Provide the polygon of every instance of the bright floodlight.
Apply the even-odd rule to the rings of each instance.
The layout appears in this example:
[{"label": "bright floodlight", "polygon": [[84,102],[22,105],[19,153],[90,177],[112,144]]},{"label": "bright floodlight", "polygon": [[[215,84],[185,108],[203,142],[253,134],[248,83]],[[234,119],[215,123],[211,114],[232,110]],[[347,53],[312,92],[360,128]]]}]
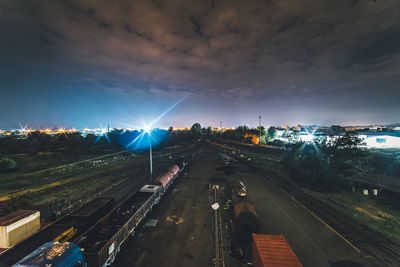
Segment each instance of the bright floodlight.
[{"label": "bright floodlight", "polygon": [[313,141],[314,137],[312,134],[308,134],[302,137],[303,141],[308,142],[309,142]]},{"label": "bright floodlight", "polygon": [[301,138],[301,140],[305,142],[309,142],[309,143],[313,141],[315,136],[314,137],[315,129],[311,132],[313,133],[310,133],[306,128],[306,135],[302,135]]},{"label": "bright floodlight", "polygon": [[143,130],[144,132],[149,134],[151,130],[151,129],[149,125],[144,125]]}]

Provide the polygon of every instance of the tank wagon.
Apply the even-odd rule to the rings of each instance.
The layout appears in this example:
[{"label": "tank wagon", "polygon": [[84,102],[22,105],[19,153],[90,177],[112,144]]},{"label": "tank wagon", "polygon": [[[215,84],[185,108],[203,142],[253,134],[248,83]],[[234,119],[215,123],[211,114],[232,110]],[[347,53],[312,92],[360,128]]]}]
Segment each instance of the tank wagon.
[{"label": "tank wagon", "polygon": [[167,172],[153,179],[153,183],[157,185],[161,185],[165,191],[173,182],[174,177],[175,178],[177,173],[179,172],[180,168],[178,165],[174,165],[170,167]]},{"label": "tank wagon", "polygon": [[[102,208],[94,209],[95,204],[89,204],[65,217],[55,223],[50,227],[39,232],[40,236],[31,236],[31,242],[28,247],[21,243],[19,248],[12,258],[5,255],[1,255],[0,260],[0,266],[9,266],[18,261],[14,266],[50,266],[40,264],[40,257],[43,257],[45,253],[41,253],[38,257],[36,248],[44,247],[43,248],[53,252],[56,247],[60,253],[51,261],[46,263],[54,267],[59,266],[108,266],[113,262],[122,245],[131,234],[133,234],[136,228],[139,224],[159,201],[163,195],[184,169],[191,163],[198,152],[198,146],[196,146],[191,153],[184,156],[179,159],[178,164],[172,165],[167,172],[155,178],[152,185],[145,185],[124,202],[117,205],[104,199],[95,201],[104,202]],[[36,258],[32,264],[24,265],[27,258]],[[63,247],[73,249],[67,249],[59,251]],[[81,261],[82,255],[85,262]],[[63,242],[67,240],[72,242]],[[26,254],[27,256],[21,260]]]}]

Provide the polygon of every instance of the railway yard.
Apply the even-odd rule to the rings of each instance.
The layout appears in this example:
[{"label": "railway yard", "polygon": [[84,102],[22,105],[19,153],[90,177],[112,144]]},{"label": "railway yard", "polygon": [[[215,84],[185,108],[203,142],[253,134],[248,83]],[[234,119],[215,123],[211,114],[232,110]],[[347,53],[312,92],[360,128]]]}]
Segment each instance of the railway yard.
[{"label": "railway yard", "polygon": [[[122,194],[130,189],[136,188],[138,183],[142,183],[148,178],[148,153],[143,153],[139,154],[126,151],[119,151],[82,160],[76,162],[53,166],[47,166],[43,169],[40,165],[26,172],[18,172],[14,174],[2,174],[0,178],[4,189],[0,192],[0,213],[5,213],[9,210],[15,209],[14,203],[23,200],[22,205],[26,208],[41,210],[42,224],[46,224],[77,208],[99,196],[114,196],[122,190]],[[183,146],[175,148],[171,151],[167,150],[154,153],[153,158],[155,165],[154,173],[157,174],[165,168],[172,161],[168,156],[184,153],[186,148]],[[49,160],[39,158],[35,160],[39,162]]]},{"label": "railway yard", "polygon": [[[259,232],[265,234],[284,235],[303,266],[398,266],[399,260],[397,256],[398,246],[388,240],[370,232],[368,238],[361,238],[360,232],[361,228],[348,219],[314,203],[303,203],[303,198],[292,191],[288,191],[287,187],[261,172],[247,162],[232,161],[226,166],[220,158],[221,148],[213,145],[203,147],[197,158],[185,175],[166,196],[164,200],[154,211],[143,225],[121,250],[116,260],[116,266],[247,266],[246,250],[240,250],[240,244],[235,243],[232,231],[232,213],[225,203],[230,197],[227,189],[232,181],[240,179],[246,185],[250,199],[254,204],[260,225]],[[220,208],[224,207],[221,221],[222,237],[216,238],[215,226],[218,222],[211,207],[214,201],[214,192],[212,185],[220,185]],[[219,253],[219,262],[214,261]],[[315,206],[312,210],[307,206]],[[222,152],[227,154],[229,149]],[[215,246],[223,246],[222,249]]]},{"label": "railway yard", "polygon": [[2,75],[0,90],[0,267],[345,267],[400,267],[400,5],[400,0],[334,1],[259,0],[255,1],[138,0],[100,1],[0,0]]},{"label": "railway yard", "polygon": [[[93,161],[97,161],[96,169],[101,169],[88,179],[88,184],[101,180],[103,174],[120,174],[100,191],[98,187],[85,189],[84,193],[92,195],[61,214],[53,221],[49,217],[39,233],[29,238],[0,256],[0,266],[8,266],[18,261],[45,242],[56,240],[73,242],[81,248],[89,266],[247,266],[252,261],[251,242],[251,233],[283,236],[303,266],[400,266],[400,250],[398,244],[335,210],[298,188],[291,182],[275,174],[284,152],[274,149],[249,147],[205,141],[200,144],[177,148],[173,151],[156,154],[155,159],[157,163],[153,182],[148,178],[146,153],[137,156],[128,152],[123,152],[103,158],[103,165],[96,159],[68,165],[74,171],[94,168]],[[61,184],[27,193],[33,198],[41,194],[57,194],[66,187]],[[81,178],[66,184],[71,186],[79,182]],[[246,210],[246,216],[238,218]],[[235,199],[234,190],[240,197]],[[117,165],[123,161],[123,167]],[[242,196],[246,196],[244,205]]]}]

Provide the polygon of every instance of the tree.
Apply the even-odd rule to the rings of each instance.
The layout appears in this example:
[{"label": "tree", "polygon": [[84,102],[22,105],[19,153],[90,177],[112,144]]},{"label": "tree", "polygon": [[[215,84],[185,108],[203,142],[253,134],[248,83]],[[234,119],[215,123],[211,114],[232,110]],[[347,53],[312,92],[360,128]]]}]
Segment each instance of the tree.
[{"label": "tree", "polygon": [[268,140],[270,141],[274,140],[277,136],[277,131],[275,127],[271,126],[272,127],[269,127],[267,131],[268,133]]},{"label": "tree", "polygon": [[211,126],[210,126],[206,128],[205,131],[206,135],[211,136],[213,136],[214,132]]},{"label": "tree", "polygon": [[358,138],[358,133],[354,132],[347,132],[344,136],[325,142],[322,146],[324,152],[328,155],[330,164],[335,172],[347,177],[352,177],[367,171],[369,168],[367,162],[372,155],[367,151],[359,147],[364,144],[362,139]]},{"label": "tree", "polygon": [[287,134],[287,138],[289,143],[295,143],[299,141],[299,136],[300,136],[298,131],[297,130],[293,130],[293,131]]},{"label": "tree", "polygon": [[15,161],[9,158],[8,158],[5,157],[0,159],[0,173],[8,172],[13,171],[17,169],[17,165]]},{"label": "tree", "polygon": [[369,163],[370,153],[360,147],[363,143],[356,133],[350,132],[339,138],[328,139],[320,144],[301,143],[303,142],[298,142],[288,154],[284,162],[286,166],[291,173],[293,178],[314,189],[323,191],[338,190],[349,188],[354,178],[359,175],[369,170]]},{"label": "tree", "polygon": [[261,128],[261,136],[265,136],[267,133],[266,129],[264,128],[266,127],[260,126],[259,126],[255,129],[257,129],[259,135],[260,131]]},{"label": "tree", "polygon": [[244,134],[249,131],[249,128],[245,125],[243,126],[239,126],[237,129],[238,132],[242,134]]}]

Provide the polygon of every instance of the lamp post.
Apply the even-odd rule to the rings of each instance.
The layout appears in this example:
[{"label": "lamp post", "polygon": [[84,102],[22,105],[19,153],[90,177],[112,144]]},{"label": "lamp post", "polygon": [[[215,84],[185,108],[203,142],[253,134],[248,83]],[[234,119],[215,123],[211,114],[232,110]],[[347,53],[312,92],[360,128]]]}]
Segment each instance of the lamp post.
[{"label": "lamp post", "polygon": [[147,134],[148,135],[149,149],[149,153],[150,169],[150,179],[152,180],[153,169],[152,156],[152,151],[151,136],[151,131],[150,126],[145,125],[145,127],[143,129],[143,134]]},{"label": "lamp post", "polygon": [[261,146],[261,116],[259,116],[259,146]]},{"label": "lamp post", "polygon": [[222,138],[222,120],[220,120],[220,143],[223,141],[221,140]]},{"label": "lamp post", "polygon": [[153,167],[152,164],[152,147],[150,137],[150,133],[148,133],[149,135],[149,141],[150,147],[149,151],[150,163],[150,179],[152,180]]}]

